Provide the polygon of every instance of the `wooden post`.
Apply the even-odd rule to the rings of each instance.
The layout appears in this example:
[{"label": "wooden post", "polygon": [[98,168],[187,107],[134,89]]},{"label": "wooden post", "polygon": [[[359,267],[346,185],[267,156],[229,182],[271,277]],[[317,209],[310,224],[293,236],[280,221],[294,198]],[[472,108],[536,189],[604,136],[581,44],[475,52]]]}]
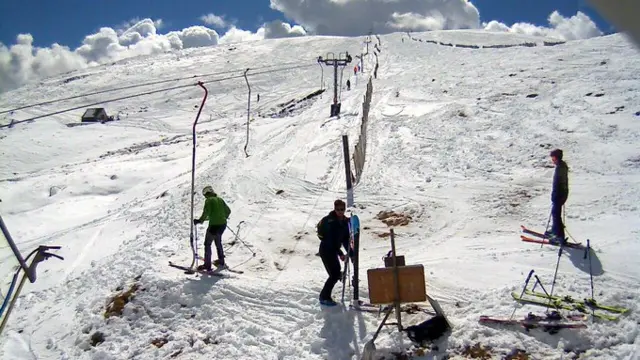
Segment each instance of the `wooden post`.
[{"label": "wooden post", "polygon": [[349,153],[350,155],[349,148],[348,135],[344,134],[346,135],[342,135],[342,139],[344,159],[345,169],[345,174],[347,194],[347,201],[346,203],[347,207],[354,207],[354,199],[353,184],[351,176],[350,160]]},{"label": "wooden post", "polygon": [[392,250],[393,266],[394,276],[395,294],[395,298],[394,302],[396,315],[397,319],[398,331],[402,331],[401,315],[400,294],[399,273],[397,265],[396,252],[394,234],[394,230],[392,227],[390,230],[390,237]]}]

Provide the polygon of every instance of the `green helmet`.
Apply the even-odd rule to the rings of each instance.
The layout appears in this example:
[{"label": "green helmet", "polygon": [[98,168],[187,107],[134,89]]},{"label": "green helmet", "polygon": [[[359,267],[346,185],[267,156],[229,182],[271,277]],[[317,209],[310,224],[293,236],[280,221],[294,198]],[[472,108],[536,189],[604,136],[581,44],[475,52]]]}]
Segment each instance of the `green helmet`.
[{"label": "green helmet", "polygon": [[208,194],[216,194],[211,186],[205,186],[202,191],[203,195],[206,196]]}]

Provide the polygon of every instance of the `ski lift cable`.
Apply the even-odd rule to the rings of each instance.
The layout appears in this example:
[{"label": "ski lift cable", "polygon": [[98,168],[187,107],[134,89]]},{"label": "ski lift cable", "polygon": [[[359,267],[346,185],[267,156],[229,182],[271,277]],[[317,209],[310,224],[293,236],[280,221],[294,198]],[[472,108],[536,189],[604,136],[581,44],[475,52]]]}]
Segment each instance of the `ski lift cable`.
[{"label": "ski lift cable", "polygon": [[[130,85],[126,86],[103,90],[66,97],[18,107],[7,110],[0,111],[0,114],[3,114],[38,106],[47,105],[59,102],[76,99],[78,98],[95,95],[111,92],[120,91],[134,88],[148,86],[157,85],[170,82],[185,80],[191,80],[195,78],[209,77],[212,76],[221,75],[244,71],[244,69],[234,69],[225,71],[199,75],[195,75],[187,77],[183,77],[161,80],[139,84]],[[255,69],[264,69],[276,66],[278,65],[267,65]],[[284,65],[286,66],[295,64],[298,62],[289,62],[291,63],[277,64],[281,66]]]},{"label": "ski lift cable", "polygon": [[[188,84],[144,92],[101,101],[98,101],[53,112],[39,115],[7,124],[0,125],[0,128],[6,128],[14,125],[39,119],[46,117],[60,114],[84,108],[99,105],[148,95],[161,92],[191,87],[197,84]],[[301,68],[313,66],[317,64],[308,64],[262,71],[248,74],[247,76],[251,76],[262,75],[277,72],[286,71],[298,68]],[[207,84],[240,78],[244,78],[244,74],[203,81],[200,82],[203,84]]]}]

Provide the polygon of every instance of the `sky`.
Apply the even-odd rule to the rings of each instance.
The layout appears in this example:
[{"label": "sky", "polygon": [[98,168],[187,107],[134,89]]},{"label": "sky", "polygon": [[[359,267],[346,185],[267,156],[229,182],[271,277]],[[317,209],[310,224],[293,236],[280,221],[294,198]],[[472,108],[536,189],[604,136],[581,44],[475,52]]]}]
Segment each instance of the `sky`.
[{"label": "sky", "polygon": [[[20,33],[29,33],[33,35],[35,46],[49,46],[55,42],[74,48],[80,46],[85,35],[94,33],[104,26],[117,28],[133,19],[162,19],[161,31],[179,30],[192,25],[207,25],[199,18],[210,13],[232,20],[238,28],[255,31],[265,22],[278,19],[286,21],[284,14],[270,8],[269,0],[214,1],[200,0],[190,0],[187,7],[174,0],[135,1],[121,0],[68,0],[57,2],[45,0],[25,1],[8,1],[0,2],[0,41],[6,45],[15,43],[16,36]],[[473,2],[480,13],[482,21],[498,20],[508,25],[518,22],[523,22],[544,26],[548,25],[547,17],[556,9],[565,16],[575,15],[578,10],[586,13],[604,32],[610,32],[610,25],[588,6],[585,0],[484,0]]]},{"label": "sky", "polygon": [[187,48],[243,41],[318,34],[323,35],[358,36],[372,31],[379,34],[407,30],[419,31],[466,28],[514,32],[551,37],[565,41],[587,38],[613,32],[612,27],[587,5],[586,0],[486,0],[475,3],[464,0],[397,0],[393,2],[382,0],[240,0],[230,1],[192,0],[185,2],[170,0],[145,0],[133,1],[113,0],[17,1],[0,1],[0,93],[32,80],[101,63],[138,55],[146,55]]}]

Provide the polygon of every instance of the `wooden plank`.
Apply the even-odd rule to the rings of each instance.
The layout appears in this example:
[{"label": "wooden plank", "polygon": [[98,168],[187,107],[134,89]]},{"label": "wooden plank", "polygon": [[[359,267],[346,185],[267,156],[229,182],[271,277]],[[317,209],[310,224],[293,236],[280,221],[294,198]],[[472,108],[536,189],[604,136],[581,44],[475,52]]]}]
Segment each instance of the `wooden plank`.
[{"label": "wooden plank", "polygon": [[[402,266],[398,266],[398,274],[400,286],[400,303],[410,303],[426,301],[426,288],[424,272],[424,266],[420,264],[416,265]],[[394,293],[393,268],[376,268],[367,270],[369,293],[370,304],[392,304],[395,298]]]}]

